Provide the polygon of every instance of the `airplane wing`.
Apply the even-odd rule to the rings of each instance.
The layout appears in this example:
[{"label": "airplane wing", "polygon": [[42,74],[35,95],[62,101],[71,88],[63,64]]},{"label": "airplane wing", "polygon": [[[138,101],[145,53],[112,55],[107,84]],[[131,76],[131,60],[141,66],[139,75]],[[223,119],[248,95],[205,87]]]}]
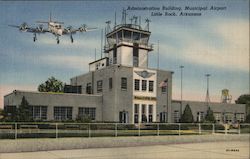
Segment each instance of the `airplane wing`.
[{"label": "airplane wing", "polygon": [[72,27],[71,26],[64,28],[63,34],[75,34],[77,32],[85,32],[92,31],[98,29],[96,27],[92,28],[87,27],[86,25],[82,25],[82,26],[76,29],[75,29]]},{"label": "airplane wing", "polygon": [[25,22],[23,23],[22,24],[18,26],[19,25],[7,25],[11,27],[17,28],[21,31],[25,32],[36,33],[44,33],[49,32],[48,30],[43,27],[43,25],[39,25],[39,26],[33,28],[28,26],[29,25]]}]

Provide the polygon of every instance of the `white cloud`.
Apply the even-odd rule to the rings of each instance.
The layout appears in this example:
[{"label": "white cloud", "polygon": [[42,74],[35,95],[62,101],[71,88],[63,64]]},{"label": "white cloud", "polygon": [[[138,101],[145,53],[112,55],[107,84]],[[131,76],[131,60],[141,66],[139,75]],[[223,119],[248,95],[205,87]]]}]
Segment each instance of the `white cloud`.
[{"label": "white cloud", "polygon": [[58,55],[46,55],[48,56],[44,56],[40,57],[40,59],[42,62],[42,63],[56,66],[64,68],[67,67],[67,68],[71,68],[79,70],[81,70],[81,71],[88,67],[88,64],[91,60],[91,58],[87,56],[68,55],[66,55],[62,56]]},{"label": "white cloud", "polygon": [[229,69],[238,69],[244,71],[248,70],[249,61],[248,57],[249,51],[249,38],[248,40],[249,34],[248,27],[249,27],[248,23],[244,22],[238,22],[236,25],[235,22],[225,22],[227,23],[217,24],[214,30],[221,39],[225,41],[224,45],[220,47],[214,46],[213,42],[209,43],[195,38],[190,41],[188,46],[185,50],[185,54],[183,54],[185,59],[191,62],[224,68]]}]

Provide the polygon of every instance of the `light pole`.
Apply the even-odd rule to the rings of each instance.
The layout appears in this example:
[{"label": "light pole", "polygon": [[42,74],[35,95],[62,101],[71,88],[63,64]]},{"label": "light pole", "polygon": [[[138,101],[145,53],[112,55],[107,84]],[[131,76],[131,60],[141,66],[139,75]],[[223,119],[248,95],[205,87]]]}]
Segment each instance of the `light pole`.
[{"label": "light pole", "polygon": [[183,97],[182,93],[183,89],[182,87],[183,85],[182,81],[183,77],[183,70],[184,66],[180,66],[179,68],[181,69],[181,101],[180,112],[180,117],[182,113],[182,102],[183,104],[182,99],[183,99],[182,96]]},{"label": "light pole", "polygon": [[211,74],[205,74],[205,75],[207,79],[207,86],[206,99],[205,100],[207,104],[207,107],[209,107],[210,98],[209,95],[209,76],[210,78]]}]

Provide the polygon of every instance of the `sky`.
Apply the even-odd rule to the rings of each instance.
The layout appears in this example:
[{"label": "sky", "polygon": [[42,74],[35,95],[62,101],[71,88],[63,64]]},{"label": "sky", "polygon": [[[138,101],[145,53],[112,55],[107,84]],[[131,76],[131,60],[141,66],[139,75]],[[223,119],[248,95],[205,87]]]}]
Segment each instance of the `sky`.
[{"label": "sky", "polygon": [[[173,71],[173,99],[180,99],[180,83],[181,79],[179,66],[183,64],[183,99],[188,100],[205,101],[207,84],[205,74],[211,74],[209,81],[210,101],[220,102],[221,96],[221,90],[227,88],[233,98],[232,102],[241,95],[249,92],[249,0],[199,0],[133,1],[97,1],[0,1],[0,73],[0,107],[3,107],[3,96],[15,90],[25,90],[36,91],[38,85],[53,76],[66,83],[70,83],[70,78],[88,72],[88,63],[94,60],[96,48],[97,57],[100,58],[101,46],[101,29],[105,27],[105,22],[111,19],[113,27],[115,14],[117,15],[117,23],[121,22],[122,8],[126,9],[129,7],[181,7],[182,11],[170,10],[166,12],[175,12],[178,16],[164,16],[165,10],[160,10],[163,14],[163,16],[152,16],[152,11],[146,10],[128,10],[128,19],[134,15],[142,17],[142,25],[145,26],[144,20],[147,18],[151,20],[150,25],[151,36],[150,43],[154,44],[154,51],[150,52],[149,59],[149,68],[157,68],[157,43],[159,40],[159,53],[160,59],[159,63],[160,69]],[[98,27],[99,29],[92,32],[82,33],[74,35],[74,43],[72,44],[68,36],[61,37],[59,46],[56,43],[56,39],[53,35],[47,34],[39,35],[38,40],[34,43],[32,34],[28,33],[23,33],[16,29],[8,26],[8,24],[17,25],[26,22],[31,26],[37,26],[36,21],[41,20],[48,20],[50,12],[52,13],[52,19],[58,21],[63,21],[65,27],[69,26],[78,27],[83,24],[87,24],[90,27]],[[208,9],[204,11],[197,10],[189,11],[185,10],[185,6],[192,7],[207,7]],[[179,16],[180,12],[190,12],[201,13],[201,16]],[[224,10],[210,10],[211,6],[224,7]]]}]

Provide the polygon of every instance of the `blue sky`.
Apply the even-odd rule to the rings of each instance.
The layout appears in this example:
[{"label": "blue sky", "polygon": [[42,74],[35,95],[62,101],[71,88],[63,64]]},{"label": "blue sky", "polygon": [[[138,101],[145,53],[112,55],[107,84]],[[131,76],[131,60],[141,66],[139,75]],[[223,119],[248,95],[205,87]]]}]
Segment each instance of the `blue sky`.
[{"label": "blue sky", "polygon": [[[177,6],[185,7],[186,6],[224,6],[228,9],[221,11],[203,11],[201,16],[187,16],[183,17],[179,16],[174,17],[166,16],[151,16],[151,11],[128,11],[128,16],[138,15],[151,20],[150,29],[152,33],[150,43],[157,44],[158,39],[160,42],[160,69],[169,70],[174,71],[173,80],[173,99],[180,99],[180,71],[179,66],[184,64],[183,81],[183,99],[188,100],[197,100],[201,101],[205,100],[206,90],[206,81],[205,74],[209,73],[212,75],[210,79],[210,95],[211,101],[219,101],[221,96],[221,90],[225,88],[229,89],[234,100],[240,95],[248,92],[249,84],[248,80],[249,68],[249,0],[213,0],[209,1],[205,0],[179,0],[175,1],[171,0],[167,1],[65,1],[44,2],[38,1],[26,1],[0,2],[0,26],[1,30],[0,34],[0,69],[1,73],[0,80],[0,108],[3,104],[3,96],[15,89],[26,90],[36,90],[37,86],[51,76],[54,76],[64,82],[69,83],[69,79],[74,76],[88,72],[88,63],[94,59],[94,52],[95,47],[100,58],[101,30],[74,35],[75,42],[71,45],[69,37],[61,37],[60,45],[56,45],[55,36],[47,34],[38,36],[38,40],[35,44],[32,40],[33,35],[28,33],[22,33],[6,25],[11,24],[18,25],[25,21],[32,26],[36,26],[35,21],[40,20],[47,20],[51,11],[54,20],[63,21],[66,26],[71,25],[76,27],[82,24],[87,24],[91,27],[105,28],[105,21],[110,20],[114,23],[114,14],[117,13],[117,22],[120,22],[122,9],[131,6],[137,7],[140,6],[146,7]],[[150,55],[150,67],[155,68],[157,65],[157,46]]]}]

